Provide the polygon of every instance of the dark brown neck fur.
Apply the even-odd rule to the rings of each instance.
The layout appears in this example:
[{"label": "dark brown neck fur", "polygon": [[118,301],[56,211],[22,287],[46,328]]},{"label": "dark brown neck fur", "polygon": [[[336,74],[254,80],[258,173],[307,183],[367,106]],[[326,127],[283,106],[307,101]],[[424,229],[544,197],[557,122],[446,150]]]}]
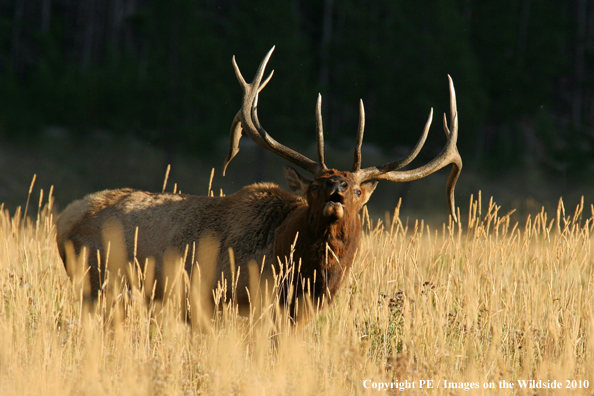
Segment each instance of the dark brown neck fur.
[{"label": "dark brown neck fur", "polygon": [[[290,255],[292,246],[295,240],[295,235],[299,233],[293,255],[293,262],[298,266],[300,261],[299,275],[295,277],[293,284],[297,292],[292,300],[308,292],[308,284],[314,299],[314,307],[323,296],[327,303],[331,303],[336,293],[347,276],[360,243],[361,225],[357,213],[348,214],[338,221],[332,221],[313,211],[310,206],[305,206],[292,212],[277,230],[275,235],[274,258],[278,257],[283,263]],[[279,262],[274,262],[277,267]],[[303,279],[305,287],[302,286]]]}]

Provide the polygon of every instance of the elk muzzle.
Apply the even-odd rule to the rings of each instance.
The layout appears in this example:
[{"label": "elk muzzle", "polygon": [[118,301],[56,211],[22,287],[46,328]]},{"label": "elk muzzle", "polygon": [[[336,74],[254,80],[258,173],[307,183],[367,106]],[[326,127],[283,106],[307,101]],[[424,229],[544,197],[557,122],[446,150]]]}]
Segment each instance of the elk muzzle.
[{"label": "elk muzzle", "polygon": [[324,186],[328,195],[328,199],[323,210],[323,215],[334,220],[340,220],[344,215],[344,193],[348,187],[348,183],[340,178],[330,178],[325,181]]}]

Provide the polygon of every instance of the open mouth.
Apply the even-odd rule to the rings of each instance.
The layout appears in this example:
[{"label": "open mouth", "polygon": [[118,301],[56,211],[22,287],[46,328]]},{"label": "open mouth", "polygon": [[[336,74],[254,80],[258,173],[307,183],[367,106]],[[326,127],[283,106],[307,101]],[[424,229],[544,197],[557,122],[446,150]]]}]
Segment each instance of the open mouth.
[{"label": "open mouth", "polygon": [[327,202],[332,202],[332,203],[344,205],[344,197],[338,193],[334,193],[329,197],[329,201]]}]

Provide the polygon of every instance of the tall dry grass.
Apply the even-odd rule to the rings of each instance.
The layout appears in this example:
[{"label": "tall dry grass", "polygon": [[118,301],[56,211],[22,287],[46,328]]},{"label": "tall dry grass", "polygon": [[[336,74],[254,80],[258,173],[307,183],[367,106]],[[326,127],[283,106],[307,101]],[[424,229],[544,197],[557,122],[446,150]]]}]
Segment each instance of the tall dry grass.
[{"label": "tall dry grass", "polygon": [[[127,301],[124,313],[105,306],[91,313],[86,311],[77,291],[68,278],[56,250],[50,193],[50,200],[40,197],[37,218],[24,217],[22,212],[0,212],[0,395],[246,395],[374,394],[373,383],[416,384],[407,392],[432,395],[469,394],[535,394],[534,390],[500,388],[502,379],[508,382],[524,379],[570,381],[583,388],[550,392],[538,390],[537,394],[593,395],[594,391],[594,239],[594,208],[581,204],[569,214],[561,202],[556,213],[541,212],[519,224],[511,224],[509,215],[502,215],[494,202],[481,207],[481,199],[471,199],[464,225],[448,224],[433,230],[421,220],[404,225],[397,212],[384,222],[370,220],[365,210],[362,215],[366,230],[359,255],[345,285],[332,307],[318,313],[311,322],[294,327],[279,325],[283,318],[265,314],[244,318],[236,316],[232,307],[227,307],[210,323],[211,331],[193,331],[175,312],[160,314],[132,292],[115,296]],[[444,389],[444,380],[455,384],[477,382],[481,390]],[[434,389],[418,389],[421,380],[433,380]]]}]

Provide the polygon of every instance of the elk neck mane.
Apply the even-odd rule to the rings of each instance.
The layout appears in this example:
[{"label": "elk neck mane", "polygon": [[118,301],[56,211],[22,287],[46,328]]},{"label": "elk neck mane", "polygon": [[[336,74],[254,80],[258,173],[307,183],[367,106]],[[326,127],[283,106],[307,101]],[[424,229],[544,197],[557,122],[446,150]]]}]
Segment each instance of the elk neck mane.
[{"label": "elk neck mane", "polygon": [[[347,208],[343,218],[333,221],[322,215],[321,208],[308,204],[297,208],[291,212],[275,232],[275,241],[273,257],[277,257],[282,262],[292,255],[294,265],[298,265],[300,279],[310,282],[315,289],[312,293],[318,297],[325,295],[329,303],[340,287],[348,273],[360,244],[361,232],[361,224],[359,216],[355,207]],[[295,279],[297,290],[301,290],[301,280]]]}]

